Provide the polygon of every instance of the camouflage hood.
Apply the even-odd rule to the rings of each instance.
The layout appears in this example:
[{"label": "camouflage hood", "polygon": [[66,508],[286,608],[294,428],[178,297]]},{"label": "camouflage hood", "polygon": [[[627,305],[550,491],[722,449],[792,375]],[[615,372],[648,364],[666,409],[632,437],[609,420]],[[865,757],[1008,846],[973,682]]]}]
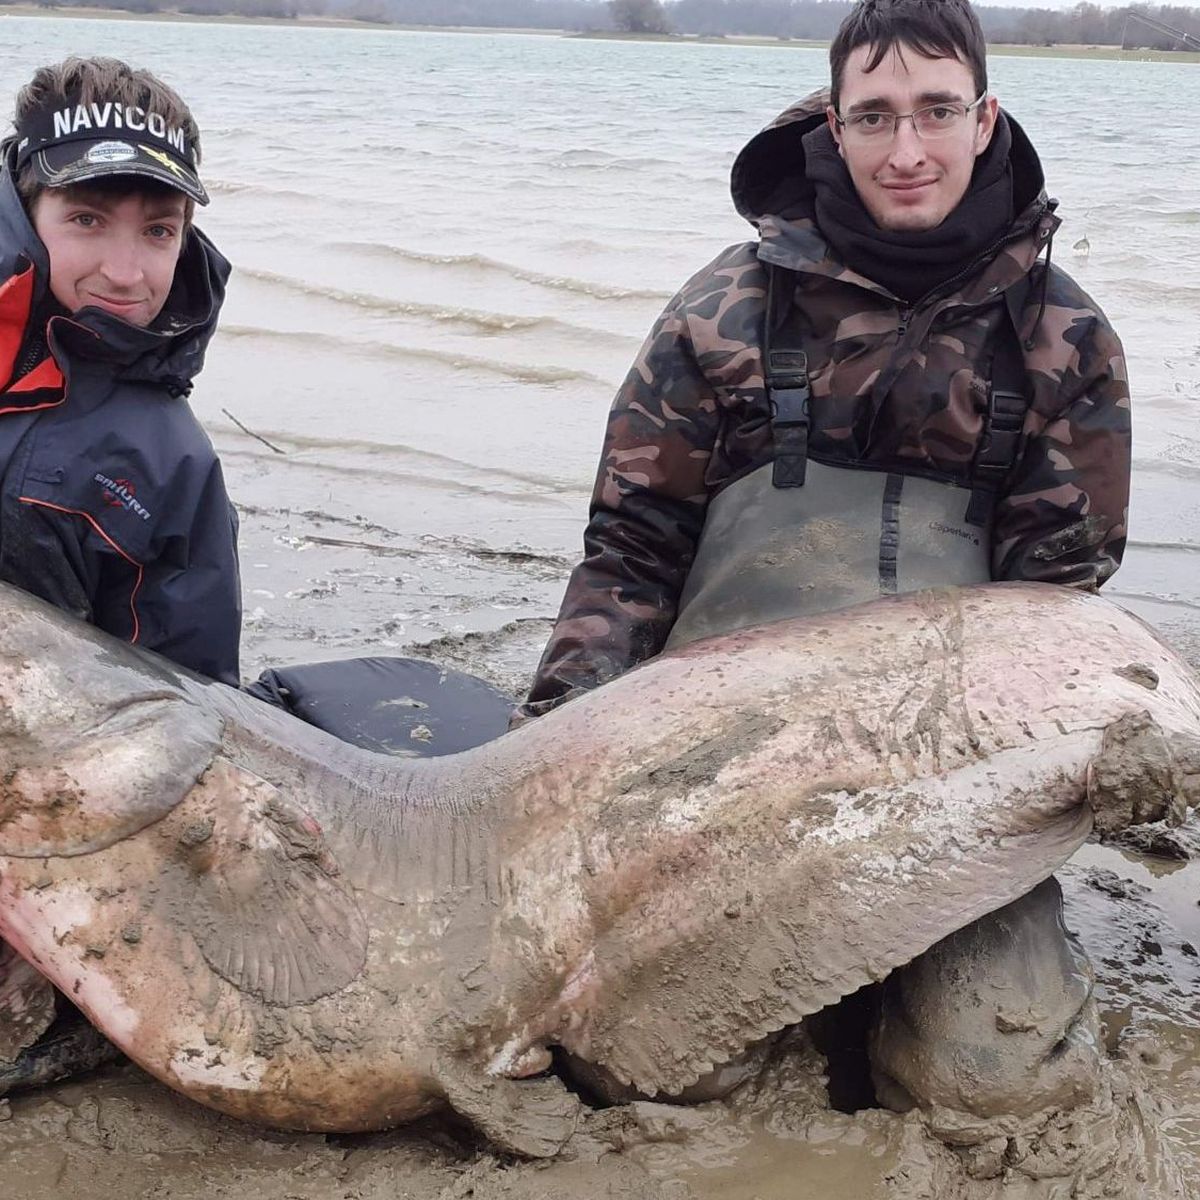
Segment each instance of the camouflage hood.
[{"label": "camouflage hood", "polygon": [[[814,220],[815,190],[807,176],[804,136],[825,122],[825,111],[829,101],[829,89],[819,89],[793,104],[750,140],[735,160],[731,177],[731,192],[737,211],[758,229],[764,250],[763,257],[782,266],[797,268],[827,252]],[[1010,154],[1015,218],[1013,232],[1032,227],[1051,205],[1044,190],[1044,175],[1037,153],[1019,124],[1007,113],[1002,114],[1013,137]]]}]

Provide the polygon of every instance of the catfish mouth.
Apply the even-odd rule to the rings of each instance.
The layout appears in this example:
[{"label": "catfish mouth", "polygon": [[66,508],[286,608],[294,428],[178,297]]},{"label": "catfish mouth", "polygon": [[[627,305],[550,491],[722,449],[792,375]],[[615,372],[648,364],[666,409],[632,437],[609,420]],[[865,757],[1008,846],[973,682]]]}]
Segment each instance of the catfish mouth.
[{"label": "catfish mouth", "polygon": [[217,714],[201,708],[177,690],[160,688],[96,705],[92,721],[81,703],[50,726],[26,730],[14,720],[0,737],[0,855],[20,858],[77,856],[103,850],[161,820],[183,800],[218,755],[225,724]]},{"label": "catfish mouth", "polygon": [[0,746],[23,747],[23,751],[10,750],[0,753],[0,769],[6,777],[20,769],[66,767],[71,758],[88,753],[104,753],[104,746],[93,743],[110,743],[113,747],[170,720],[173,707],[184,699],[179,693],[162,690],[110,702],[100,719],[89,723],[75,723],[70,719],[83,714],[70,714],[55,727],[39,726],[34,734],[15,724],[0,733]]},{"label": "catfish mouth", "polygon": [[100,720],[77,735],[80,741],[86,738],[114,738],[128,736],[153,724],[163,721],[171,707],[186,701],[179,692],[165,689],[113,702],[110,712]]}]

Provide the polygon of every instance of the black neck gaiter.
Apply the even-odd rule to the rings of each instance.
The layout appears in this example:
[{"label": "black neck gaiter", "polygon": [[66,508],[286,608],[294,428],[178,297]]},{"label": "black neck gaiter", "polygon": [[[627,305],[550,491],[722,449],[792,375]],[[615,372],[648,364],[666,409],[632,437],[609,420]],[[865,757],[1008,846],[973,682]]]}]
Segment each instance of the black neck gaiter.
[{"label": "black neck gaiter", "polygon": [[993,244],[1013,221],[1012,174],[1010,160],[1012,137],[1005,116],[1000,112],[990,145],[976,161],[969,189],[959,204],[937,228],[921,231],[890,231],[879,228],[862,204],[827,123],[803,136],[806,173],[815,190],[815,223],[837,255],[847,266],[911,304],[955,275]]}]

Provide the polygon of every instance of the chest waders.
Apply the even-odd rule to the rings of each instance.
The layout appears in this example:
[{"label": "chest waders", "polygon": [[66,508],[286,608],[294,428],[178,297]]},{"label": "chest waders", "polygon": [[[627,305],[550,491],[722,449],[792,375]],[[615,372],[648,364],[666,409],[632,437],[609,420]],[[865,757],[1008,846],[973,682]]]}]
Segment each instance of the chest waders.
[{"label": "chest waders", "polygon": [[710,501],[696,555],[681,595],[677,618],[666,645],[668,649],[699,638],[786,617],[821,613],[887,595],[938,586],[990,580],[990,517],[995,491],[1016,461],[1027,404],[1024,365],[1015,325],[1025,288],[1008,297],[1010,331],[996,348],[983,431],[968,483],[810,459],[808,447],[810,393],[805,350],[782,327],[794,294],[795,272],[768,266],[768,292],[763,331],[763,357],[774,447],[774,461],[733,482]]}]

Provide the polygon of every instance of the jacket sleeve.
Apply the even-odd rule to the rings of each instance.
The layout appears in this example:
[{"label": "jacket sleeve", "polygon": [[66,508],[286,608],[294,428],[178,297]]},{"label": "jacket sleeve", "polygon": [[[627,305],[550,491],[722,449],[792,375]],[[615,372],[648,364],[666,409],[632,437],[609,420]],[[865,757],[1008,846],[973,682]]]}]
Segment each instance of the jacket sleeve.
[{"label": "jacket sleeve", "polygon": [[697,362],[681,293],[670,303],[649,334],[611,409],[584,538],[584,557],[570,577],[561,609],[540,663],[529,696],[514,716],[514,723],[542,713],[659,653],[674,621],[679,595],[695,553],[707,502],[705,474],[717,435],[719,415],[715,394]]},{"label": "jacket sleeve", "polygon": [[[132,641],[193,671],[234,687],[239,685],[239,648],[242,608],[237,546],[238,519],[227,495],[219,462],[214,458],[197,494],[175,502],[191,511],[177,513],[176,534],[166,541],[160,552],[137,568],[141,576],[133,581],[132,609],[137,625]],[[129,574],[129,564],[109,555],[95,603],[94,623],[110,632],[130,640],[130,590],[128,581],[113,576]]]},{"label": "jacket sleeve", "polygon": [[1096,589],[1119,568],[1126,544],[1131,462],[1130,401],[1125,360],[1119,339],[1097,309],[1064,300],[1047,308],[1036,346],[1027,359],[1034,386],[1034,403],[1026,424],[1027,439],[1024,453],[996,510],[993,537],[993,577],[1002,580],[1040,581]]}]

